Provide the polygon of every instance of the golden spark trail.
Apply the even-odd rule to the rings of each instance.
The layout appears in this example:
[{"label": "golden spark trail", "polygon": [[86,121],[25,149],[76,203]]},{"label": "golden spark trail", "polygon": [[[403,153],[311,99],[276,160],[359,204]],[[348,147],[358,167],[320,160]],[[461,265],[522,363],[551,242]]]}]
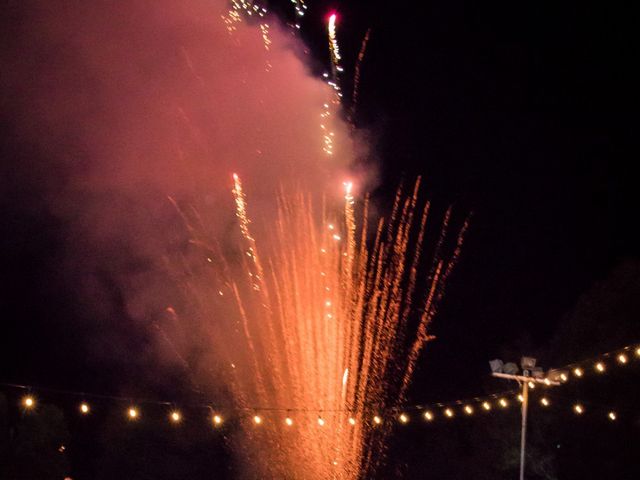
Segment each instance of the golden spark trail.
[{"label": "golden spark trail", "polygon": [[355,66],[352,97],[351,108],[349,114],[349,122],[353,129],[354,128],[355,116],[357,108],[359,94],[361,73],[361,68],[365,55],[371,32],[371,27],[366,32],[362,42]]},{"label": "golden spark trail", "polygon": [[[368,230],[368,198],[360,204],[353,197],[353,185],[345,181],[344,208],[332,209],[325,200],[319,210],[310,195],[284,190],[279,194],[277,217],[253,230],[240,177],[233,175],[233,190],[237,222],[237,241],[229,236],[226,249],[217,249],[215,261],[199,277],[190,279],[199,317],[209,328],[184,326],[208,341],[219,366],[215,376],[229,389],[237,408],[262,407],[265,411],[251,411],[236,438],[238,451],[259,478],[288,478],[352,480],[371,477],[378,463],[389,427],[373,422],[373,417],[396,407],[403,399],[420,352],[428,338],[428,328],[443,292],[443,285],[460,252],[467,223],[451,246],[441,234],[431,275],[425,285],[419,273],[427,266],[422,252],[430,204],[419,207],[418,193],[419,181],[407,197],[399,189],[389,221],[379,220],[372,243]],[[194,248],[212,243],[205,238],[191,238]],[[189,224],[188,234],[197,237],[199,228]],[[251,419],[255,415],[262,417],[259,426]],[[444,223],[452,222],[448,211]]]}]

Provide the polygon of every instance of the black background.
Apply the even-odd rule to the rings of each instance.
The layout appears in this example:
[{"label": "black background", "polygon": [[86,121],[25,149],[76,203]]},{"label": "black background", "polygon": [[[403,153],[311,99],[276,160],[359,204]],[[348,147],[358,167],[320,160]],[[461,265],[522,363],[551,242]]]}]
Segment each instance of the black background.
[{"label": "black background", "polygon": [[[344,59],[343,89],[350,98],[353,64],[366,28],[373,29],[364,62],[355,125],[367,131],[381,167],[380,183],[374,194],[381,202],[389,200],[400,180],[423,175],[429,196],[441,210],[451,203],[459,219],[472,212],[472,224],[463,254],[433,328],[437,340],[429,344],[420,361],[409,399],[412,404],[451,400],[498,391],[508,386],[489,378],[487,360],[498,357],[516,361],[522,353],[536,355],[543,366],[560,365],[640,341],[638,322],[639,277],[635,164],[638,160],[636,89],[638,49],[631,12],[609,2],[594,7],[548,2],[311,2],[302,24],[302,35],[310,49],[310,59],[318,73],[329,67],[323,19],[332,8],[339,12],[338,36]],[[127,372],[113,366],[87,364],[80,344],[90,334],[73,321],[74,329],[65,328],[64,316],[78,314],[65,297],[54,296],[50,284],[56,277],[48,260],[62,247],[64,227],[18,178],[1,193],[2,331],[0,338],[0,381],[117,393],[131,381]],[[637,478],[638,472],[638,363],[622,371],[559,392],[551,414],[532,413],[532,478]],[[212,454],[206,442],[218,442],[194,425],[186,437],[158,441],[161,421],[133,432],[117,430],[115,414],[92,420],[94,427],[68,420],[77,449],[69,462],[74,478],[215,478],[218,471],[226,471],[225,455]],[[519,420],[515,413],[426,427],[412,426],[392,437],[388,465],[379,478],[515,478]],[[9,179],[11,162],[25,161],[43,154],[13,140],[11,118],[2,117],[2,171]],[[615,426],[596,416],[574,419],[568,406],[579,396],[598,405],[617,405],[625,413]],[[15,408],[17,392],[8,388],[5,392],[10,435],[24,427]],[[185,461],[175,471],[150,468],[168,450]],[[273,9],[289,20],[293,19],[289,2],[274,2]],[[66,399],[49,394],[54,405],[72,408]],[[105,446],[120,441],[117,455]],[[545,475],[541,466],[548,460],[552,466]]]}]

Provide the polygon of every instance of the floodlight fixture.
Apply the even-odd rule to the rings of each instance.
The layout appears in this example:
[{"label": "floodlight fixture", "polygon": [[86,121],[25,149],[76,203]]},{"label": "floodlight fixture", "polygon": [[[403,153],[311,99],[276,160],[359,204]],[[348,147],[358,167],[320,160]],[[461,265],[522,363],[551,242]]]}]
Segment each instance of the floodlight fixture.
[{"label": "floodlight fixture", "polygon": [[537,379],[543,379],[545,375],[543,369],[540,367],[534,367],[531,372],[532,376]]},{"label": "floodlight fixture", "polygon": [[518,374],[519,369],[517,365],[513,362],[509,362],[505,364],[503,368],[503,372],[507,374],[514,375]]},{"label": "floodlight fixture", "polygon": [[489,361],[490,367],[492,372],[495,373],[502,373],[504,364],[502,360],[498,359],[494,359],[494,360]]},{"label": "floodlight fixture", "polygon": [[524,370],[532,370],[535,368],[537,359],[534,359],[536,358],[523,356],[521,359],[521,368]]}]

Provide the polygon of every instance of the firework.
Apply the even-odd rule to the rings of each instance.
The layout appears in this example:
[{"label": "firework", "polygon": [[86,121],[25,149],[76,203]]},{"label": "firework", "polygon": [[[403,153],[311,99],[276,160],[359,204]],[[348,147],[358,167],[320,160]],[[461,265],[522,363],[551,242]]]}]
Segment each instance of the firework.
[{"label": "firework", "polygon": [[[233,248],[207,247],[207,256],[215,249],[214,267],[190,283],[190,292],[198,306],[198,317],[205,321],[206,340],[222,366],[217,376],[229,388],[238,411],[253,411],[242,424],[239,439],[248,464],[264,478],[351,479],[366,477],[375,469],[389,428],[379,415],[396,407],[403,398],[420,351],[428,339],[427,326],[434,316],[446,279],[461,247],[464,226],[447,257],[443,254],[450,213],[446,215],[427,281],[418,278],[430,204],[419,207],[418,182],[408,196],[399,190],[389,221],[379,220],[370,240],[368,200],[356,203],[351,182],[345,182],[343,208],[317,207],[312,198],[298,191],[282,191],[278,198],[277,219],[258,234],[252,231],[245,194],[239,176],[233,175],[238,234]],[[206,238],[193,238],[192,245],[212,245]],[[257,413],[257,408],[275,411],[273,419]],[[191,225],[191,234],[199,230]]]},{"label": "firework", "polygon": [[349,113],[350,123],[353,129],[354,127],[354,120],[358,101],[361,71],[361,66],[365,55],[371,32],[370,27],[366,32],[362,42],[355,66],[351,108]]}]

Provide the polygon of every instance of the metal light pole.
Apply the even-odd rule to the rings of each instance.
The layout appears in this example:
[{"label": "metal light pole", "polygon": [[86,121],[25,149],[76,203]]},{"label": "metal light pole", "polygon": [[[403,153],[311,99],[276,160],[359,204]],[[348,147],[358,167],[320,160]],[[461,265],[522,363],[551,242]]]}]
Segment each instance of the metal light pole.
[{"label": "metal light pole", "polygon": [[[523,375],[509,374],[496,371],[492,371],[492,376],[505,379],[518,381],[522,386],[521,430],[520,455],[520,472],[519,479],[524,480],[525,464],[526,440],[529,384],[530,382],[539,383],[549,386],[556,386],[560,384],[559,382],[545,378],[534,377],[530,376],[530,371],[526,367],[530,365],[525,359],[533,361],[531,368],[535,365],[535,359],[525,357],[522,362],[523,370]],[[495,367],[492,364],[492,369]],[[503,369],[501,364],[500,369]]]}]

